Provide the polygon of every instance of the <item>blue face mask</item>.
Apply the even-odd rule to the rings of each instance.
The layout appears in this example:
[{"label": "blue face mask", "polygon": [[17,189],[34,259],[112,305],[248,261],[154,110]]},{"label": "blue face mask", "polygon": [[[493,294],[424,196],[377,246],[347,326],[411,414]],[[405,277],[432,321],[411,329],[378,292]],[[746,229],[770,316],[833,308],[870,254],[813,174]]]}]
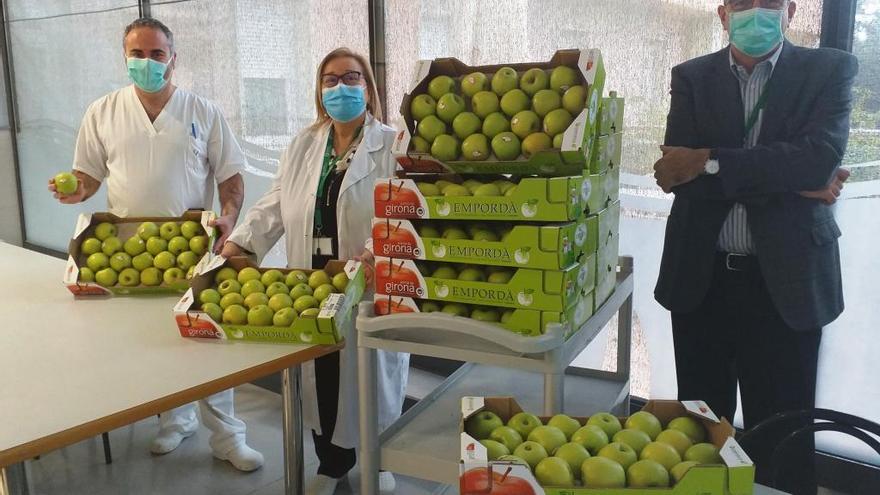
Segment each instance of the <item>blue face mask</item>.
[{"label": "blue face mask", "polygon": [[165,79],[165,74],[170,63],[164,63],[149,59],[130,57],[127,60],[127,68],[129,77],[135,85],[145,92],[151,93],[155,93],[163,89],[167,82]]},{"label": "blue face mask", "polygon": [[731,13],[729,19],[729,36],[731,44],[743,53],[751,57],[756,58],[766,55],[775,49],[784,39],[782,23],[785,12],[781,10],[760,8],[754,8],[744,11]]},{"label": "blue face mask", "polygon": [[359,85],[351,86],[341,83],[331,88],[324,88],[322,91],[322,102],[325,110],[330,117],[337,122],[346,123],[351,121],[357,118],[363,114],[366,108],[365,93],[365,88]]}]

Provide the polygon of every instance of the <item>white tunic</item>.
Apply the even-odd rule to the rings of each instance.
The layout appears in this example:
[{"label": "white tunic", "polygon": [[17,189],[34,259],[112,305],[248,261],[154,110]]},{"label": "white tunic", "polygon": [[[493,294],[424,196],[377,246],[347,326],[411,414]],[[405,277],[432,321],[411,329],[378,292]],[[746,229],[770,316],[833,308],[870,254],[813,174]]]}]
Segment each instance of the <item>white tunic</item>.
[{"label": "white tunic", "polygon": [[91,104],[84,116],[77,139],[73,168],[107,184],[109,211],[120,216],[178,216],[188,209],[212,209],[215,183],[221,183],[243,170],[246,159],[231,130],[217,107],[208,100],[177,87],[155,122],[151,121],[131,85],[104,96]]}]

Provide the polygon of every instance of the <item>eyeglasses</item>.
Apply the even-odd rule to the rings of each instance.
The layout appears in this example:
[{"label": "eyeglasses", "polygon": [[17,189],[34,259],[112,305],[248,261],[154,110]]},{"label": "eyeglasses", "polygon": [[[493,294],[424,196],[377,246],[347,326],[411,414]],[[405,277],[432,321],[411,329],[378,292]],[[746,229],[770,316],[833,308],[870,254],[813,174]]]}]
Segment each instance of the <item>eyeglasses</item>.
[{"label": "eyeglasses", "polygon": [[362,76],[361,72],[357,71],[348,71],[340,76],[335,74],[323,74],[321,77],[321,83],[323,87],[328,88],[334,87],[341,81],[346,85],[356,85],[360,83]]},{"label": "eyeglasses", "polygon": [[[733,11],[741,11],[750,9],[754,7],[756,2],[753,0],[730,0],[724,3]],[[761,0],[757,2],[759,8],[774,9],[781,9],[784,7],[788,0]]]}]

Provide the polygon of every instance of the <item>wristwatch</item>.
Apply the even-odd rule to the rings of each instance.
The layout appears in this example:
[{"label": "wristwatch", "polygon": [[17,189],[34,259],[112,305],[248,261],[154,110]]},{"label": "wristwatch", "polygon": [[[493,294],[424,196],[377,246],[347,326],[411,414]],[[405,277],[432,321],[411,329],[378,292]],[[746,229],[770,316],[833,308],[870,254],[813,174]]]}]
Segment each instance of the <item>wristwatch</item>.
[{"label": "wristwatch", "polygon": [[714,175],[718,173],[720,168],[719,162],[716,157],[714,150],[710,151],[710,155],[709,159],[705,162],[704,167],[704,173],[710,175]]}]

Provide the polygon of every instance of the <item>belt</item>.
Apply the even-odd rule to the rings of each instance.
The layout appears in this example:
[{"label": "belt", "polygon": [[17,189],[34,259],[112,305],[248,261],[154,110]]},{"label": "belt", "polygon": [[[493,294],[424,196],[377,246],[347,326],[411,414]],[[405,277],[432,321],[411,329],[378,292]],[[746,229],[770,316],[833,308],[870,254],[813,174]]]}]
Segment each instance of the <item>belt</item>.
[{"label": "belt", "polygon": [[718,262],[728,271],[741,272],[759,272],[760,268],[757,257],[753,255],[740,254],[736,253],[718,252],[717,257]]}]

